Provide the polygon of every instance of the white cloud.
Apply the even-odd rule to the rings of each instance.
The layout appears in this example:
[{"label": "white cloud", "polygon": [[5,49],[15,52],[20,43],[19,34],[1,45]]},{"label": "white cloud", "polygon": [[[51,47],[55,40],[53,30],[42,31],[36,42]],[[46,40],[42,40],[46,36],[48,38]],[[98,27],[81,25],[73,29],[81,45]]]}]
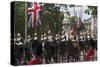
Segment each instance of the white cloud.
[{"label": "white cloud", "polygon": [[[68,7],[68,10],[70,13],[71,16],[74,16],[75,14],[77,14],[77,16],[79,17],[79,15],[82,15],[82,20],[90,18],[92,16],[85,13],[86,8],[87,9],[87,6],[77,7],[78,6],[74,7],[74,11],[73,8],[70,8]],[[81,11],[81,14],[80,14]],[[75,11],[75,12],[74,12]]]}]

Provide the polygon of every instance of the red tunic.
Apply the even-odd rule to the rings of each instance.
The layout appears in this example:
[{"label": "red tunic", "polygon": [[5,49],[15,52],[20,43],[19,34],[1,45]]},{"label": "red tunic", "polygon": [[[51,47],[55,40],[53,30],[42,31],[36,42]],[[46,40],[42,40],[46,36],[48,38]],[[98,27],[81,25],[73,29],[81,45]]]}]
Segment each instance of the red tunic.
[{"label": "red tunic", "polygon": [[28,61],[28,65],[37,64],[42,64],[42,62],[40,58],[36,57],[34,58],[32,58],[32,59]]},{"label": "red tunic", "polygon": [[94,48],[89,48],[91,49],[87,50],[86,58],[90,61],[90,59],[91,61],[94,55]]}]

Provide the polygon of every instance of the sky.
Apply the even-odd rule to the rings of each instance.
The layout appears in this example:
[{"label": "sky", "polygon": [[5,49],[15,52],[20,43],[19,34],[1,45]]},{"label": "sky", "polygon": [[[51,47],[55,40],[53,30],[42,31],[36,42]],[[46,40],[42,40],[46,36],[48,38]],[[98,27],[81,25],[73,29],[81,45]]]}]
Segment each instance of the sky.
[{"label": "sky", "polygon": [[[82,20],[87,19],[91,17],[91,15],[86,14],[85,11],[87,8],[87,6],[84,6],[80,7],[75,7],[75,11],[79,17],[81,11],[82,16]],[[73,8],[68,8],[69,13],[70,11],[71,16],[74,16]]]},{"label": "sky", "polygon": [[[87,6],[84,6],[84,5],[80,7],[81,6],[75,5],[75,11],[77,14],[77,16],[79,16],[81,11],[82,19],[83,20],[85,20],[91,17],[91,15],[86,14],[85,11],[87,8]],[[73,8],[67,7],[68,11],[70,12],[70,16],[74,16],[74,13]],[[63,7],[59,10],[63,11],[66,11],[64,7]],[[56,6],[60,6],[58,5],[56,4]],[[81,10],[82,11],[79,10],[80,8]]]},{"label": "sky", "polygon": [[[70,16],[74,16],[74,14],[77,14],[78,18],[80,14],[81,16],[82,14],[82,20],[85,20],[91,17],[91,15],[86,14],[85,11],[87,8],[87,6],[83,6],[79,7],[76,6],[73,11],[73,8],[68,7],[68,11],[70,12]],[[63,7],[61,10],[64,11],[65,11]]]},{"label": "sky", "polygon": [[[86,14],[85,11],[87,8],[87,6],[82,6],[84,7],[75,7],[75,11],[77,14],[78,17],[80,14],[81,11],[82,19],[82,20],[87,19],[91,17],[91,15]],[[68,12],[69,11],[71,16],[74,16],[73,8],[68,8]],[[80,9],[80,10],[79,11],[79,9]]]}]

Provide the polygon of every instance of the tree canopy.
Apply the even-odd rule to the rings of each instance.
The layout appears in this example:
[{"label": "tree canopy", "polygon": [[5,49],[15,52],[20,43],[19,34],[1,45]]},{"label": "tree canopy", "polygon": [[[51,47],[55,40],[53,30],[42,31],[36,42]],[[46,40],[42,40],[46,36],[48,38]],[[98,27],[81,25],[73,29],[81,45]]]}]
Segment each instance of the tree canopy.
[{"label": "tree canopy", "polygon": [[88,7],[85,12],[85,13],[93,15],[97,15],[97,6],[88,6]]},{"label": "tree canopy", "polygon": [[[45,32],[46,34],[49,29],[54,33],[58,33],[61,29],[62,23],[64,17],[62,12],[60,12],[60,7],[55,6],[55,4],[51,4],[45,3],[43,7],[43,17],[42,24],[34,29],[35,28],[32,28],[28,29],[28,34],[31,34],[33,37],[33,34],[36,32],[40,35],[44,33]],[[14,7],[14,19],[15,29],[15,33],[18,33],[19,32],[24,35],[25,31],[25,11],[27,8],[25,6],[25,2],[15,2]]]}]

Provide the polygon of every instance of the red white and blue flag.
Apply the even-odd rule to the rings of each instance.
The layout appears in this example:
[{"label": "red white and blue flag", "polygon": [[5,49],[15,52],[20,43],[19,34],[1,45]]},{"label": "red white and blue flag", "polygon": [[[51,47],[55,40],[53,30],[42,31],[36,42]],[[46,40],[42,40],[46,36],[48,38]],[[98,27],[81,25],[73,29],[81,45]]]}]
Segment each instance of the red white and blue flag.
[{"label": "red white and blue flag", "polygon": [[27,19],[28,17],[28,25],[29,29],[31,26],[33,28],[38,26],[41,25],[42,20],[42,16],[43,6],[41,4],[34,2],[28,2],[27,5],[28,11],[27,9],[28,15]]}]

